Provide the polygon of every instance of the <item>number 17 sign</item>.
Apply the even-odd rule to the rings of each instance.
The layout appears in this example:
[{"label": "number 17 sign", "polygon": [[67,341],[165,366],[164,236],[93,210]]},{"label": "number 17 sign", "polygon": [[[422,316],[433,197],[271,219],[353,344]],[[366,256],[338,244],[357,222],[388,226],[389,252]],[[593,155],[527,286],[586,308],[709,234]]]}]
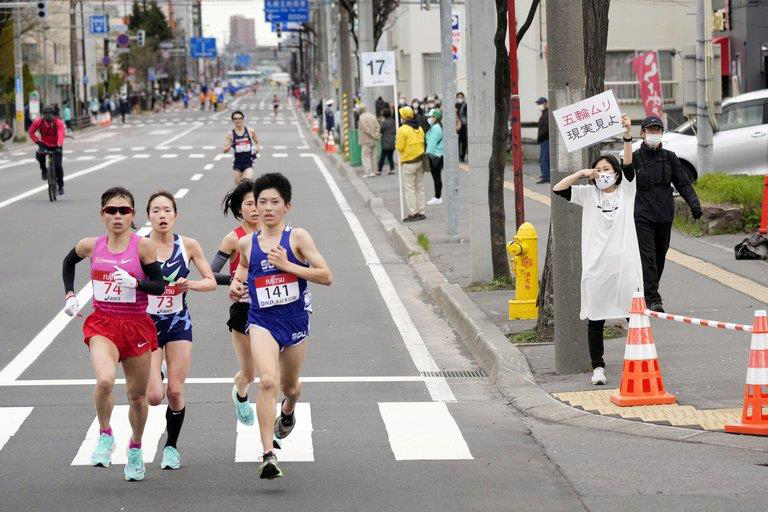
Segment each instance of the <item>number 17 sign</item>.
[{"label": "number 17 sign", "polygon": [[362,53],[361,62],[361,79],[363,87],[394,86],[396,81],[395,55],[394,52],[389,51],[385,52],[370,52]]}]

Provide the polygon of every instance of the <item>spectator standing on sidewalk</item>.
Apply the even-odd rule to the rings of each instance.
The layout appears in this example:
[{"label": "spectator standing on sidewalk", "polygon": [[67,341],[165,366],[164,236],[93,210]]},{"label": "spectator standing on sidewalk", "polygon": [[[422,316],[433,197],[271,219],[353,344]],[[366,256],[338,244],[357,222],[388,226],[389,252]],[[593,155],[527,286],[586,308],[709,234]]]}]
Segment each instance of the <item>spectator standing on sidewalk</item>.
[{"label": "spectator standing on sidewalk", "polygon": [[333,133],[335,126],[335,117],[333,109],[334,100],[330,99],[326,103],[326,108],[324,114],[324,124],[325,128],[326,136]]},{"label": "spectator standing on sidewalk", "polygon": [[387,107],[387,102],[380,96],[376,99],[375,104],[375,114],[377,118],[381,118],[383,109]]},{"label": "spectator standing on sidewalk", "polygon": [[414,113],[411,107],[401,107],[399,113],[402,123],[396,133],[396,148],[399,153],[403,173],[405,197],[409,213],[402,222],[410,222],[425,219],[425,200],[423,182],[424,167],[422,161],[424,153],[424,145],[425,135],[418,121],[414,117]]},{"label": "spectator standing on sidewalk", "polygon": [[128,112],[129,112],[130,108],[126,97],[124,96],[120,98],[119,103],[119,111],[121,118],[122,125],[123,124],[125,124],[125,117]]},{"label": "spectator standing on sidewalk", "polygon": [[659,312],[664,312],[661,296],[658,291],[659,282],[663,271],[670,240],[672,224],[675,210],[672,185],[688,204],[694,219],[698,219],[703,215],[699,200],[691,184],[689,177],[675,153],[662,148],[663,121],[655,116],[649,116],[642,121],[640,135],[644,140],[640,147],[633,153],[633,159],[637,174],[638,191],[635,206],[635,223],[642,265],[645,299],[650,309]]},{"label": "spectator standing on sidewalk", "polygon": [[91,117],[91,123],[96,124],[99,111],[99,102],[96,97],[92,97],[89,103],[89,109]]},{"label": "spectator standing on sidewalk", "polygon": [[540,97],[536,102],[541,113],[538,122],[537,141],[540,151],[539,156],[540,170],[541,174],[537,182],[539,184],[550,182],[550,163],[549,140],[549,119],[548,100],[544,97]]},{"label": "spectator standing on sidewalk", "polygon": [[428,120],[430,128],[426,135],[426,152],[430,170],[434,182],[435,194],[433,198],[426,202],[427,205],[436,205],[444,203],[441,197],[442,185],[441,174],[443,166],[443,131],[441,122],[442,116],[442,112],[438,109],[433,108],[428,115]]},{"label": "spectator standing on sidewalk", "polygon": [[455,128],[458,135],[458,141],[459,159],[460,163],[466,163],[468,147],[467,105],[465,101],[465,96],[463,92],[458,92],[456,96],[456,101],[455,105],[456,113],[456,126]]},{"label": "spectator standing on sidewalk", "polygon": [[[589,168],[577,171],[554,185],[552,190],[557,195],[582,207],[581,250],[582,265],[580,318],[588,321],[588,346],[593,369],[592,384],[599,385],[606,384],[604,354],[603,331],[606,319],[623,319],[628,317],[633,294],[642,283],[642,274],[634,216],[635,201],[638,185],[634,168],[630,134],[631,123],[627,115],[622,115],[622,125],[625,130],[625,140],[623,152],[623,165],[612,155],[599,156]],[[582,177],[589,179],[589,185],[574,185]]]},{"label": "spectator standing on sidewalk", "polygon": [[62,115],[61,117],[64,122],[68,132],[72,130],[72,112],[68,102],[64,102],[62,109]]},{"label": "spectator standing on sidewalk", "polygon": [[381,152],[378,163],[378,175],[382,174],[385,159],[389,161],[389,174],[395,174],[395,168],[393,156],[395,148],[396,128],[394,119],[392,116],[392,111],[386,107],[382,111],[382,115],[383,119],[380,125]]},{"label": "spectator standing on sidewalk", "polygon": [[378,174],[374,172],[375,160],[376,156],[375,152],[376,142],[380,137],[380,125],[374,114],[366,111],[365,106],[361,104],[359,107],[360,116],[358,122],[358,141],[361,146],[362,153],[363,177],[372,177]]}]

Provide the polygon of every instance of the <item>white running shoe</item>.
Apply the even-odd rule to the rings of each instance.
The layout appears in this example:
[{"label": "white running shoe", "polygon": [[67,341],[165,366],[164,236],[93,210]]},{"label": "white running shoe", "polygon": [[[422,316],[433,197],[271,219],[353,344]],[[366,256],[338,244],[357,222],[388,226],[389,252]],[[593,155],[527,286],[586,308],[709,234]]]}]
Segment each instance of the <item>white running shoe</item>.
[{"label": "white running shoe", "polygon": [[434,197],[433,198],[426,202],[426,204],[431,206],[434,205],[439,205],[443,203],[443,202],[442,198],[438,198]]},{"label": "white running shoe", "polygon": [[591,383],[594,385],[603,385],[607,383],[607,381],[603,367],[598,367],[593,370],[593,374],[591,378]]}]

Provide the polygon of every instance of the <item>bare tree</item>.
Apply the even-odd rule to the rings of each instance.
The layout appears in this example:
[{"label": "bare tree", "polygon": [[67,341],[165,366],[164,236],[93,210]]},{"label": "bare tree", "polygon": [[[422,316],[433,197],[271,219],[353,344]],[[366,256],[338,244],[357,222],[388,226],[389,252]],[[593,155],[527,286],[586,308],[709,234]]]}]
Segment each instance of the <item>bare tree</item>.
[{"label": "bare tree", "polygon": [[[375,51],[386,26],[389,17],[399,5],[399,0],[373,0],[373,5],[374,45],[373,50]],[[355,51],[357,54],[358,48],[358,37],[356,29],[356,21],[357,17],[356,0],[338,0],[338,5],[347,11],[349,15],[350,31],[355,44]]]}]

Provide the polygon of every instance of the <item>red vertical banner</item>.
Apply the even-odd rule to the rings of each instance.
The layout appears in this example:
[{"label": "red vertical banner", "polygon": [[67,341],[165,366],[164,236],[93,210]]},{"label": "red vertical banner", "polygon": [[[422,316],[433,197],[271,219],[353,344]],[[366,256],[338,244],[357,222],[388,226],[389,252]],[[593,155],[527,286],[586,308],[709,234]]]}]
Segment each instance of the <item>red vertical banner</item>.
[{"label": "red vertical banner", "polygon": [[661,118],[663,111],[663,105],[661,84],[660,77],[660,70],[656,51],[647,51],[632,59],[632,66],[637,78],[639,86],[640,96],[643,102],[646,116],[654,115]]}]

